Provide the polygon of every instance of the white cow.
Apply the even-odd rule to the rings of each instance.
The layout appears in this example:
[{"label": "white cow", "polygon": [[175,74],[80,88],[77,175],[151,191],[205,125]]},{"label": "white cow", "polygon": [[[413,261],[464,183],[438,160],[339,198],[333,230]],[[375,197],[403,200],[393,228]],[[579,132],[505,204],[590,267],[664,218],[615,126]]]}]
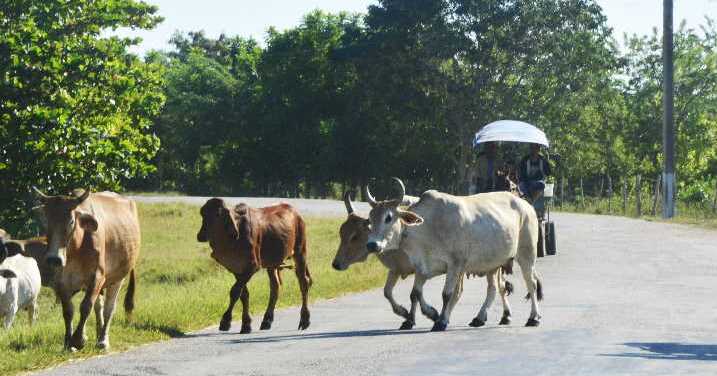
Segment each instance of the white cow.
[{"label": "white cow", "polygon": [[0,318],[4,318],[4,327],[9,330],[18,311],[25,309],[29,312],[30,320],[31,325],[36,320],[38,308],[37,300],[41,285],[41,278],[39,269],[36,261],[32,258],[20,254],[5,258],[0,265]]},{"label": "white cow", "polygon": [[[519,263],[531,300],[531,314],[525,326],[538,326],[540,318],[538,300],[542,299],[542,284],[534,268],[537,255],[538,223],[535,211],[530,204],[508,192],[495,192],[463,197],[431,190],[422,194],[419,201],[405,210],[397,208],[405,192],[404,184],[398,179],[402,194],[397,199],[377,202],[368,194],[372,209],[369,215],[370,230],[367,243],[368,250],[379,253],[399,249],[405,252],[416,271],[411,298],[419,301],[422,313],[433,320],[435,331],[445,330],[457,298],[454,292],[463,273],[482,275],[489,275],[502,266],[509,267],[513,259]],[[440,314],[422,299],[422,290],[426,280],[445,273],[446,277],[443,292],[443,307]],[[494,289],[484,303],[474,321],[485,321],[486,313],[495,297]]]}]

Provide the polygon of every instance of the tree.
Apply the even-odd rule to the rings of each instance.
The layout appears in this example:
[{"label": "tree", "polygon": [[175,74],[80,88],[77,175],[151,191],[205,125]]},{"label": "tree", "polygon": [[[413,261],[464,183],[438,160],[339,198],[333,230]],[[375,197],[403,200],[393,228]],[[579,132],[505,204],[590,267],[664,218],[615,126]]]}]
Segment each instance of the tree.
[{"label": "tree", "polygon": [[164,98],[160,89],[160,66],[147,64],[126,52],[127,47],[138,42],[132,39],[100,36],[104,29],[122,27],[151,28],[162,20],[154,15],[156,8],[139,1],[123,0],[90,1],[86,0],[62,1],[12,1],[0,7],[0,71],[4,77],[0,84],[0,137],[3,146],[0,156],[0,214],[11,230],[18,230],[27,220],[31,186],[36,185],[54,193],[63,193],[72,188],[84,187],[117,189],[130,178],[150,172],[153,168],[148,162],[159,146],[159,141],[151,132],[152,120],[160,111]]}]

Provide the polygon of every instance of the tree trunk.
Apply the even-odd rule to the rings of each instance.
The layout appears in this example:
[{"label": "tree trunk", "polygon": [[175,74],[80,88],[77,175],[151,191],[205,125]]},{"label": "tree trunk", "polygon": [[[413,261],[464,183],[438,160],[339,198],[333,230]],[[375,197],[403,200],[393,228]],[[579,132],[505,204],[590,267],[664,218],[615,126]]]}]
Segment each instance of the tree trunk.
[{"label": "tree trunk", "polygon": [[583,182],[583,178],[581,176],[580,181],[580,195],[581,205],[582,209],[585,209],[584,190]]},{"label": "tree trunk", "polygon": [[636,177],[636,189],[635,187],[636,195],[636,213],[638,218],[642,215],[641,200],[641,176],[639,173]]},{"label": "tree trunk", "polygon": [[561,177],[560,199],[560,207],[562,210],[565,197],[565,193],[564,195],[565,189],[565,178],[564,173]]},{"label": "tree trunk", "polygon": [[713,213],[717,213],[717,179],[715,185],[715,190],[713,200],[712,209]]}]

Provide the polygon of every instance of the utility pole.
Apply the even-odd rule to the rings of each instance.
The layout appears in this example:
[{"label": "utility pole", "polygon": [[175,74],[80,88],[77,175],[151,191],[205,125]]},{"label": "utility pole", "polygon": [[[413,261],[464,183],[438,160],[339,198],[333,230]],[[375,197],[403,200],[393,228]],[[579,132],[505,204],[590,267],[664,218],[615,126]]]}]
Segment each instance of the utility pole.
[{"label": "utility pole", "polygon": [[675,178],[675,137],[673,113],[673,99],[674,95],[673,76],[673,0],[664,0],[663,7],[663,104],[664,108],[663,121],[663,153],[664,157],[663,180],[663,218],[669,219],[675,216],[675,189],[676,185]]}]

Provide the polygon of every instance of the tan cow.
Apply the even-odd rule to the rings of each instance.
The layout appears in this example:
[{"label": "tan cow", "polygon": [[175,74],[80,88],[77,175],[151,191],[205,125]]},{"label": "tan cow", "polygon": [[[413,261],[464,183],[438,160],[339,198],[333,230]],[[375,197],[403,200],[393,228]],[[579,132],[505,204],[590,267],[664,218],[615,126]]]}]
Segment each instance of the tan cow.
[{"label": "tan cow", "polygon": [[[62,304],[65,324],[65,348],[70,349],[82,349],[85,344],[84,327],[90,311],[94,307],[97,325],[97,347],[104,349],[109,348],[109,329],[119,291],[125,278],[129,274],[129,283],[124,302],[125,313],[130,317],[134,306],[135,278],[135,268],[140,248],[140,228],[136,206],[133,201],[111,192],[90,193],[89,189],[71,196],[48,196],[35,188],[42,202],[48,229],[48,244],[47,263],[61,268],[55,282],[55,291]],[[74,309],[71,299],[78,290],[86,290],[85,295],[80,305],[80,319],[74,334],[72,328]],[[104,289],[105,293],[104,303],[100,294]]]},{"label": "tan cow", "polygon": [[[346,270],[352,264],[365,261],[369,254],[366,245],[369,233],[369,220],[356,214],[350,199],[350,192],[344,193],[344,201],[348,216],[346,220],[340,227],[340,244],[332,264],[333,269],[340,271]],[[406,253],[399,249],[393,249],[377,254],[377,258],[388,270],[387,277],[384,288],[384,296],[389,302],[394,313],[406,319],[398,329],[403,330],[411,329],[415,324],[415,315],[418,296],[412,296],[410,310],[397,303],[393,296],[393,290],[399,277],[403,279],[415,273],[415,269],[411,263]],[[485,307],[490,304],[491,297],[495,295],[496,287],[496,278],[504,310],[499,325],[508,325],[511,321],[511,312],[507,297],[513,290],[512,284],[503,278],[503,272],[513,272],[502,268],[499,273],[487,273],[486,278],[488,283]],[[483,326],[487,319],[487,308],[469,324],[473,326]],[[409,206],[418,202],[420,198],[404,194],[401,206]],[[456,288],[454,295],[460,296],[463,289],[463,281],[461,277]]]}]

